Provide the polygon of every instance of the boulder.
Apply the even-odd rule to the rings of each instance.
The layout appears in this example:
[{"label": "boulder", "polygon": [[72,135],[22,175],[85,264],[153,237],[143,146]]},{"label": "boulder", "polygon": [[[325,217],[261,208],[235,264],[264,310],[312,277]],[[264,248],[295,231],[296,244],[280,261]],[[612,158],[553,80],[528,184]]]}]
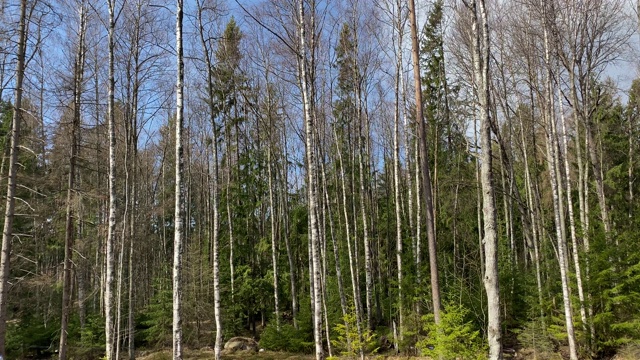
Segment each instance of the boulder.
[{"label": "boulder", "polygon": [[225,343],[224,348],[224,352],[228,354],[229,353],[240,352],[238,351],[246,352],[244,351],[253,352],[257,352],[259,348],[258,343],[254,339],[245,337],[235,337],[230,339]]}]

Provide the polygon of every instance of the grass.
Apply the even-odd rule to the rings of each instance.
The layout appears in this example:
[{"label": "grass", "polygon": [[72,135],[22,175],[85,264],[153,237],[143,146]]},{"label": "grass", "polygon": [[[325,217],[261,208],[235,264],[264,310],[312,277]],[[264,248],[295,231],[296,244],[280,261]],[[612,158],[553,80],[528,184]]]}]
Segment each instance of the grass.
[{"label": "grass", "polygon": [[616,360],[635,360],[640,359],[640,344],[636,343],[631,343],[622,347],[614,358]]}]

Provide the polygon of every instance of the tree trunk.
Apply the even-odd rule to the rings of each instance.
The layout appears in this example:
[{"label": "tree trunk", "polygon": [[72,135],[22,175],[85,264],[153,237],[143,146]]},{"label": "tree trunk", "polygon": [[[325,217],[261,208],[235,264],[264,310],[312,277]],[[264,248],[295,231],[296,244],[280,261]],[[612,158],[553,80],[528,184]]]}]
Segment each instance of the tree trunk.
[{"label": "tree trunk", "polygon": [[104,291],[106,356],[107,360],[114,360],[114,336],[113,299],[114,265],[114,250],[116,230],[116,154],[115,105],[115,75],[114,71],[115,63],[114,53],[115,43],[115,0],[108,0],[109,14],[109,68],[108,101],[109,160],[109,173],[108,180],[109,202],[108,229],[106,244],[106,257],[105,293]]},{"label": "tree trunk", "polygon": [[566,196],[568,211],[572,251],[578,292],[580,305],[580,311],[583,330],[585,334],[589,334],[588,329],[588,321],[585,306],[585,297],[583,287],[581,266],[579,258],[579,253],[574,213],[574,204],[572,198],[572,190],[568,150],[567,129],[564,113],[563,101],[559,89],[558,99],[560,110],[560,114],[562,134],[562,150],[564,153],[563,159],[564,167],[564,180],[566,188]]},{"label": "tree trunk", "polygon": [[[305,125],[305,147],[307,167],[307,176],[309,224],[309,244],[311,257],[310,261],[313,271],[312,277],[313,291],[312,295],[313,307],[313,324],[316,360],[324,360],[324,353],[322,343],[322,300],[321,269],[319,249],[318,210],[318,202],[316,184],[316,171],[314,137],[315,115],[315,109],[312,108],[313,102],[311,95],[314,91],[308,87],[315,85],[313,74],[308,71],[308,66],[312,68],[314,64],[308,65],[307,50],[305,6],[303,0],[298,1],[298,23],[300,52],[298,58]],[[315,1],[312,1],[310,6],[311,10],[310,16],[311,28],[315,38]]]},{"label": "tree trunk", "polygon": [[358,338],[362,339],[361,310],[358,288],[359,284],[356,275],[358,270],[355,263],[354,258],[357,254],[352,251],[350,229],[351,229],[350,220],[348,213],[347,196],[347,188],[345,182],[345,173],[343,159],[341,150],[339,147],[338,135],[334,126],[334,134],[336,146],[336,153],[338,157],[338,164],[340,172],[340,181],[342,197],[343,211],[345,222],[345,234],[347,245],[348,256],[349,262],[350,276],[352,287],[354,307],[356,314],[356,325],[358,333]]},{"label": "tree trunk", "polygon": [[479,105],[479,115],[481,123],[480,138],[481,142],[480,169],[480,178],[482,190],[482,206],[484,229],[484,239],[483,237],[485,262],[484,275],[484,284],[487,295],[488,317],[488,326],[487,333],[489,345],[489,358],[493,360],[502,359],[502,355],[499,282],[498,263],[498,243],[492,161],[491,126],[489,115],[489,61],[490,57],[489,42],[489,31],[486,8],[484,0],[472,1],[472,10],[474,42],[473,57],[474,81],[476,85]]},{"label": "tree trunk", "polygon": [[[341,308],[343,317],[344,320],[348,314],[348,308],[342,275],[342,269],[340,263],[338,244],[335,236],[333,218],[331,210],[331,204],[327,187],[326,171],[323,160],[321,163],[321,169],[322,191],[324,195],[324,200],[328,215],[330,231],[336,271],[336,275],[340,299]],[[348,323],[345,322],[345,327],[348,332]],[[348,346],[350,346],[350,339],[347,338]]]},{"label": "tree trunk", "polygon": [[403,33],[401,15],[402,8],[398,2],[398,17],[394,20],[398,34],[398,44],[396,61],[395,86],[395,103],[393,137],[393,170],[394,192],[396,230],[396,259],[398,290],[398,307],[397,314],[399,339],[402,340],[403,336],[403,298],[402,283],[403,279],[402,266],[403,239],[402,232],[402,226],[400,186],[400,143],[399,134],[400,112],[400,88],[402,73],[402,45]]},{"label": "tree trunk", "polygon": [[[273,275],[274,297],[274,313],[277,331],[279,331],[280,327],[280,317],[278,291],[278,268],[277,263],[278,255],[276,225],[276,207],[275,203],[272,165],[272,148],[273,144],[271,140],[267,152],[268,183],[270,215],[271,217],[271,251]],[[270,123],[268,128],[271,129],[274,125]],[[271,118],[271,112],[267,115]],[[270,99],[268,101],[270,105]]]},{"label": "tree trunk", "polygon": [[173,292],[173,359],[178,360],[182,359],[182,320],[181,316],[182,286],[181,276],[182,270],[182,262],[185,208],[183,191],[184,189],[182,175],[184,167],[183,144],[184,111],[183,104],[184,72],[182,35],[183,7],[183,0],[176,0],[176,39],[177,67],[176,100],[175,147],[175,205],[174,222],[175,224],[174,235],[173,268],[172,274]]},{"label": "tree trunk", "polygon": [[416,20],[415,1],[409,0],[409,13],[412,43],[412,54],[414,78],[414,86],[416,106],[416,119],[419,128],[420,156],[422,185],[424,209],[426,217],[427,235],[429,254],[432,300],[435,324],[440,324],[440,310],[441,306],[439,282],[437,263],[435,224],[431,186],[431,177],[429,167],[426,128],[424,123],[422,93],[419,58],[419,49]]},{"label": "tree trunk", "polygon": [[[283,161],[283,166],[282,173],[283,183],[285,188],[281,192],[281,203],[280,210],[283,218],[284,226],[284,238],[289,266],[289,273],[291,291],[292,309],[292,315],[294,328],[298,330],[297,313],[298,308],[297,299],[297,292],[295,276],[296,267],[295,269],[293,254],[289,240],[288,197],[288,191],[286,187],[288,183],[288,170],[287,161]],[[286,160],[287,156],[287,139],[285,135],[283,138],[283,149],[284,153],[283,155]]]},{"label": "tree trunk", "polygon": [[545,62],[547,67],[546,74],[546,86],[547,108],[545,112],[547,118],[546,123],[548,127],[547,132],[547,154],[553,200],[558,256],[562,286],[563,300],[565,316],[566,329],[568,337],[570,356],[571,360],[578,360],[577,354],[572,314],[572,308],[569,291],[568,268],[566,262],[566,247],[565,236],[563,228],[561,201],[561,186],[559,174],[559,162],[557,152],[558,148],[555,127],[555,122],[554,113],[555,111],[551,69],[550,52],[547,25],[544,29]]},{"label": "tree trunk", "polygon": [[78,45],[74,68],[74,99],[73,120],[71,132],[71,137],[67,197],[65,227],[64,267],[63,280],[62,309],[61,317],[59,351],[59,359],[66,360],[67,354],[68,324],[71,305],[72,261],[75,231],[74,226],[74,201],[75,181],[76,175],[75,171],[78,152],[78,135],[80,128],[80,113],[83,77],[84,73],[84,40],[86,24],[84,2],[79,9],[80,16]]}]

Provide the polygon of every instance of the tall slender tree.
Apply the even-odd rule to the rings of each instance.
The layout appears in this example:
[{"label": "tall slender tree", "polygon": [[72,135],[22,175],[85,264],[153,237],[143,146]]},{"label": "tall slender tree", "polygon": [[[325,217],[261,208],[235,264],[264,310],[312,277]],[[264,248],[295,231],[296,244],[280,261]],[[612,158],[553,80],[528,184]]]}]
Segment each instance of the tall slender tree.
[{"label": "tall slender tree", "polygon": [[321,244],[318,219],[319,210],[318,206],[317,179],[314,133],[316,111],[313,107],[314,102],[312,98],[315,73],[311,71],[313,58],[308,58],[308,51],[314,52],[314,44],[307,45],[307,25],[312,32],[311,39],[315,38],[315,24],[316,8],[315,0],[310,0],[308,19],[305,13],[305,0],[298,0],[297,19],[299,43],[298,63],[299,73],[299,81],[301,88],[304,115],[305,147],[307,174],[307,187],[309,222],[309,242],[310,264],[312,284],[312,314],[316,360],[324,360],[324,352],[322,344],[322,299],[321,268],[319,244]]},{"label": "tall slender tree", "polygon": [[64,258],[63,288],[62,301],[62,313],[60,329],[59,358],[62,360],[66,360],[67,352],[68,324],[71,306],[72,256],[72,251],[74,244],[75,229],[74,222],[74,195],[76,183],[76,165],[78,154],[78,137],[80,129],[82,86],[83,82],[85,59],[85,46],[86,14],[85,3],[82,1],[78,10],[79,14],[78,43],[75,57],[73,81],[73,116],[71,130],[71,136],[67,193]]},{"label": "tall slender tree", "polygon": [[489,30],[485,0],[473,0],[471,6],[473,25],[473,66],[474,82],[477,90],[481,148],[480,160],[481,164],[480,171],[480,179],[482,190],[482,200],[484,235],[483,242],[484,246],[485,266],[483,280],[487,295],[488,325],[489,358],[493,360],[502,359],[501,325],[500,318],[500,300],[498,262],[498,243],[492,161],[492,154],[489,88],[489,69],[490,65]]},{"label": "tall slender tree", "polygon": [[108,28],[109,69],[108,80],[108,130],[109,152],[108,189],[109,195],[108,226],[106,244],[106,253],[105,258],[106,264],[106,268],[104,296],[105,328],[106,354],[107,360],[114,360],[115,343],[117,339],[115,332],[115,320],[113,314],[114,297],[113,293],[114,271],[115,264],[114,253],[116,230],[116,214],[117,210],[116,187],[116,135],[115,112],[115,52],[116,0],[107,0],[109,13]]},{"label": "tall slender tree", "polygon": [[440,324],[441,317],[440,315],[441,307],[440,288],[437,261],[437,256],[435,224],[431,183],[431,178],[428,154],[427,135],[423,107],[422,90],[420,71],[419,53],[420,53],[417,30],[415,0],[409,0],[409,15],[412,44],[412,58],[414,77],[414,87],[416,107],[416,120],[418,124],[419,140],[419,155],[423,200],[426,224],[427,239],[428,243],[431,287],[432,298],[434,317],[436,324]]},{"label": "tall slender tree", "polygon": [[220,226],[219,203],[219,175],[218,152],[219,142],[218,125],[216,121],[216,102],[214,84],[214,65],[212,59],[212,51],[210,43],[208,42],[209,38],[206,34],[203,19],[205,8],[203,2],[197,0],[198,12],[198,30],[206,67],[206,79],[210,121],[213,132],[212,144],[211,145],[213,154],[211,161],[213,169],[209,175],[211,186],[210,192],[211,200],[212,222],[213,224],[211,238],[212,245],[213,269],[214,313],[216,328],[214,351],[216,360],[219,360],[222,347],[222,328],[221,307],[220,284],[220,267],[219,260],[220,256],[219,243],[219,230]]},{"label": "tall slender tree", "polygon": [[183,97],[184,83],[183,34],[183,0],[176,0],[176,59],[177,69],[176,92],[175,150],[175,198],[174,221],[174,238],[173,261],[172,279],[173,295],[173,359],[178,360],[182,359],[182,259],[183,254],[185,206],[183,177],[184,163],[184,140],[183,136],[184,120],[184,101]]},{"label": "tall slender tree", "polygon": [[16,177],[18,164],[17,162],[19,149],[20,133],[20,126],[23,119],[23,82],[25,77],[27,38],[27,25],[28,19],[27,14],[27,0],[20,1],[19,34],[17,60],[15,74],[15,85],[13,111],[10,140],[9,157],[5,211],[1,253],[0,258],[0,356],[6,359],[6,351],[5,344],[6,336],[7,308],[11,250],[11,243],[13,234],[14,212],[15,207]]}]

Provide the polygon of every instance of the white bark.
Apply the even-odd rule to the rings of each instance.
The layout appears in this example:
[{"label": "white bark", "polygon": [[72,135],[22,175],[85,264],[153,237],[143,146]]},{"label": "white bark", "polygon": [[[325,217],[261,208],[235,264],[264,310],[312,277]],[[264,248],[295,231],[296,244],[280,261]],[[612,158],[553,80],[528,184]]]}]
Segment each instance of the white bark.
[{"label": "white bark", "polygon": [[402,8],[398,1],[397,12],[398,10],[397,18],[394,20],[398,38],[397,53],[396,57],[395,102],[393,140],[393,162],[394,194],[396,229],[396,255],[398,298],[398,319],[399,337],[402,341],[403,333],[403,294],[402,283],[403,279],[402,266],[403,239],[402,232],[402,227],[400,185],[400,140],[399,135],[400,111],[400,87],[402,75],[402,45],[403,33],[401,16]]},{"label": "white bark", "polygon": [[359,338],[362,338],[361,311],[358,289],[358,283],[356,275],[357,271],[358,271],[354,261],[354,256],[358,256],[352,251],[350,231],[351,228],[349,219],[347,201],[347,188],[345,182],[345,173],[342,154],[339,145],[338,137],[335,127],[334,130],[334,134],[336,142],[336,153],[338,157],[338,163],[340,171],[340,182],[342,195],[343,213],[345,220],[345,231],[350,271],[350,276],[352,287],[355,311],[356,313],[356,324]]},{"label": "white bark", "polygon": [[[342,313],[344,319],[348,313],[348,307],[344,287],[342,275],[342,268],[340,262],[338,243],[337,242],[334,229],[333,216],[331,210],[331,204],[327,187],[326,171],[325,169],[324,162],[321,162],[321,173],[322,187],[326,209],[328,215],[332,244],[336,273]],[[348,325],[345,321],[345,326],[348,332]],[[348,346],[350,346],[350,340],[347,338]]]},{"label": "white bark", "polygon": [[561,194],[561,185],[558,174],[559,170],[559,164],[557,152],[558,148],[555,128],[554,107],[555,109],[553,90],[551,76],[551,69],[550,52],[547,26],[544,26],[544,33],[545,61],[547,67],[546,74],[547,109],[545,110],[547,130],[547,154],[553,200],[558,256],[561,277],[566,329],[568,338],[570,356],[571,360],[578,360],[577,354],[572,313],[572,308],[569,290],[568,268],[566,262],[566,247],[565,236],[562,225]]},{"label": "white bark", "polygon": [[219,360],[221,355],[222,345],[222,328],[221,309],[220,282],[219,239],[220,218],[219,211],[219,176],[218,153],[218,134],[215,116],[216,111],[214,100],[214,84],[212,71],[213,65],[211,50],[207,44],[207,40],[202,19],[204,9],[201,2],[197,0],[198,14],[198,31],[203,52],[205,63],[207,67],[207,89],[210,121],[213,131],[213,139],[212,143],[213,155],[210,161],[213,166],[213,171],[209,174],[210,192],[212,207],[212,222],[213,224],[211,238],[212,246],[213,270],[214,314],[216,329],[214,352],[215,360]]},{"label": "white bark", "polygon": [[176,360],[182,359],[182,322],[181,313],[182,285],[181,281],[185,206],[184,201],[182,172],[184,167],[183,146],[183,140],[184,112],[183,105],[184,73],[183,50],[182,28],[183,14],[183,0],[176,0],[176,37],[177,69],[176,96],[175,147],[175,187],[174,240],[173,263],[172,279],[173,287],[173,359]]},{"label": "white bark", "polygon": [[566,191],[566,196],[568,211],[573,258],[580,305],[580,311],[583,330],[587,335],[588,331],[587,327],[588,321],[585,306],[585,297],[583,287],[581,266],[579,258],[579,253],[574,213],[574,206],[572,198],[572,189],[570,169],[568,155],[569,155],[568,151],[567,128],[564,113],[563,103],[561,94],[559,92],[558,97],[560,112],[562,135],[562,150],[564,153],[563,159],[564,167],[564,172]]},{"label": "white bark", "polygon": [[474,42],[473,60],[474,66],[474,81],[476,86],[479,105],[479,116],[481,123],[480,139],[481,143],[480,166],[480,178],[482,190],[482,195],[484,230],[484,236],[483,240],[485,260],[484,277],[484,284],[487,295],[488,325],[487,333],[489,345],[489,358],[493,360],[502,358],[500,302],[498,263],[498,243],[492,161],[491,127],[489,115],[489,31],[486,8],[484,0],[474,0],[472,4],[472,10]]},{"label": "white bark", "polygon": [[[278,268],[277,264],[278,254],[277,247],[276,218],[276,210],[273,186],[272,156],[272,149],[273,143],[270,138],[270,144],[268,145],[267,156],[269,202],[271,221],[270,223],[271,227],[271,251],[273,275],[274,297],[274,313],[277,331],[280,329],[280,317],[278,291]],[[270,123],[268,128],[272,129],[274,125]],[[271,98],[266,101],[270,104]],[[270,111],[267,116],[271,117]],[[268,89],[266,93],[270,93]]]},{"label": "white bark", "polygon": [[364,149],[361,145],[358,158],[360,178],[360,192],[359,197],[361,214],[361,218],[363,225],[363,247],[365,259],[365,288],[366,310],[366,324],[369,329],[373,329],[373,283],[371,251],[370,247],[368,221],[366,212],[365,191],[365,181],[363,159],[363,153]]},{"label": "white bark", "polygon": [[[316,184],[316,172],[314,137],[313,137],[315,122],[315,109],[312,109],[312,104],[310,84],[314,83],[308,70],[307,46],[305,8],[303,0],[298,0],[298,17],[299,55],[298,59],[305,125],[305,147],[307,167],[307,176],[309,224],[310,265],[313,270],[312,279],[313,291],[312,295],[313,307],[313,323],[316,360],[324,360],[324,353],[322,343],[322,300],[321,267],[320,261],[318,219],[318,202]],[[314,23],[315,17],[315,1],[312,1],[310,14],[311,30],[315,33]]]},{"label": "white bark", "polygon": [[107,360],[113,360],[114,356],[115,332],[114,334],[113,303],[114,261],[114,251],[116,231],[116,152],[115,116],[114,113],[115,101],[114,97],[115,87],[115,75],[114,71],[115,61],[114,55],[115,41],[115,0],[108,0],[109,14],[109,62],[108,107],[109,155],[109,173],[108,180],[109,202],[108,228],[106,244],[106,263],[105,290],[104,294],[106,355]]}]

